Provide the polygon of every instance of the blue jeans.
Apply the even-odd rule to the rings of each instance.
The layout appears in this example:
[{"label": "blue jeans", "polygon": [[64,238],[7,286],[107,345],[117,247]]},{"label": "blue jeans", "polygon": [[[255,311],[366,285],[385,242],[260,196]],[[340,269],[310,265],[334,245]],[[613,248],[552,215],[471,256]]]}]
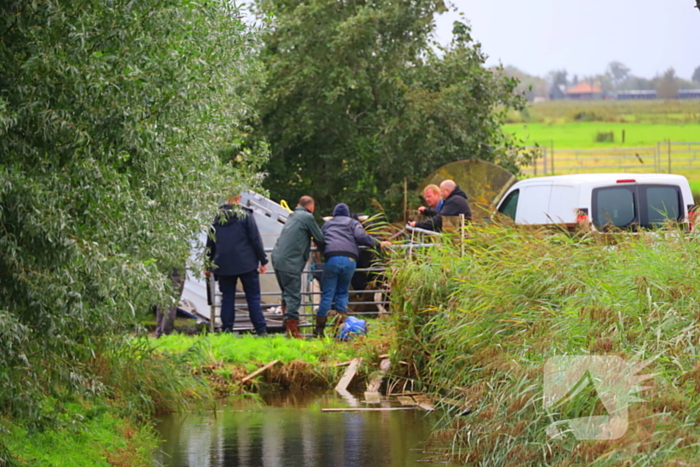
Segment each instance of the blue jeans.
[{"label": "blue jeans", "polygon": [[222,324],[220,329],[224,332],[232,332],[235,318],[235,304],[236,284],[238,279],[240,279],[245,293],[250,319],[255,329],[256,333],[260,334],[266,332],[266,324],[261,307],[261,296],[259,275],[257,269],[249,272],[235,276],[218,276],[219,286],[222,293],[221,310],[221,318]]},{"label": "blue jeans", "polygon": [[348,302],[348,298],[350,283],[356,268],[356,262],[353,258],[342,256],[333,256],[326,261],[324,265],[321,282],[322,296],[317,315],[321,317],[325,317],[330,309],[334,299],[337,311],[343,312],[347,312]]}]

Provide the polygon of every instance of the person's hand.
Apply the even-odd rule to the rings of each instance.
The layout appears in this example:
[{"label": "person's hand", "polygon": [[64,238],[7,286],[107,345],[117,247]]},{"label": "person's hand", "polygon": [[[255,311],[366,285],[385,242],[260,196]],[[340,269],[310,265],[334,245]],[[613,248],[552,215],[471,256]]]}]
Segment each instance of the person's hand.
[{"label": "person's hand", "polygon": [[389,241],[381,241],[381,246],[383,247],[387,247],[392,245],[393,244]]},{"label": "person's hand", "polygon": [[267,265],[261,265],[259,268],[259,273],[261,274],[265,274],[267,269]]},{"label": "person's hand", "polygon": [[205,270],[204,272],[203,270],[203,273],[205,277],[209,277],[211,276],[211,272],[209,270]]},{"label": "person's hand", "polygon": [[419,213],[423,213],[427,208],[425,206],[421,206],[417,209]]},{"label": "person's hand", "polygon": [[411,227],[415,227],[416,223],[416,221],[412,221],[407,224]]}]

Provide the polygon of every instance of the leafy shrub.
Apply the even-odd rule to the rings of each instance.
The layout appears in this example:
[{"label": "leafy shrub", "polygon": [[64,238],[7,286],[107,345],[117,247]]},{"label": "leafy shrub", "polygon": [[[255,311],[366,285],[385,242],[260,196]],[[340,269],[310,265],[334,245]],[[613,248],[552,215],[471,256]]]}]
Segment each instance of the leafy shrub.
[{"label": "leafy shrub", "polygon": [[[5,413],[25,417],[37,425],[51,423],[41,403],[48,396],[60,401],[73,395],[94,392],[100,388],[86,363],[108,347],[111,335],[133,330],[134,314],[166,299],[167,277],[161,272],[184,263],[194,237],[230,186],[256,182],[251,176],[264,160],[264,154],[246,152],[237,170],[219,163],[218,152],[231,146],[243,134],[254,96],[249,90],[261,78],[255,57],[255,37],[248,33],[226,0],[198,3],[164,0],[102,2],[98,0],[41,2],[32,0],[25,2],[4,2],[0,7],[0,139],[0,359],[0,409]],[[124,364],[145,354],[116,351]]]},{"label": "leafy shrub", "polygon": [[595,137],[594,140],[596,142],[614,142],[614,132],[610,131],[611,132],[597,132]]}]

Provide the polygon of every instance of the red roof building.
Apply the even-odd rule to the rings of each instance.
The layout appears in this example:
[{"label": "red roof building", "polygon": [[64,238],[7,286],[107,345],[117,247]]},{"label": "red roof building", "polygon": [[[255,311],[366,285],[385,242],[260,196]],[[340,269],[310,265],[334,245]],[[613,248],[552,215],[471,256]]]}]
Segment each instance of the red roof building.
[{"label": "red roof building", "polygon": [[571,99],[586,100],[600,99],[603,95],[601,88],[598,84],[591,84],[587,82],[582,82],[570,88],[566,92],[567,98]]}]

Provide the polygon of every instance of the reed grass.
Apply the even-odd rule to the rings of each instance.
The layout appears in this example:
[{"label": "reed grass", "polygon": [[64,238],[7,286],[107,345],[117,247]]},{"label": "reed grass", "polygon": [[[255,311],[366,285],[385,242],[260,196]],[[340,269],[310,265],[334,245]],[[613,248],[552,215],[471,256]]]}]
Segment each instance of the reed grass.
[{"label": "reed grass", "polygon": [[[450,445],[453,456],[468,466],[691,465],[700,457],[700,431],[695,425],[700,419],[700,332],[699,328],[700,246],[696,237],[682,237],[670,232],[646,235],[571,236],[567,234],[489,226],[469,227],[464,246],[444,242],[410,258],[396,259],[392,266],[392,298],[397,337],[394,351],[409,364],[407,376],[416,378],[450,403],[437,438]],[[652,387],[640,395],[645,401],[630,405],[629,429],[621,439],[606,441],[575,440],[571,435],[559,440],[549,438],[545,431],[551,420],[543,406],[543,368],[548,358],[563,355],[615,355],[625,359],[657,357],[646,372],[656,374],[647,385]],[[596,412],[596,398],[581,398],[561,411],[561,420]]]}]

